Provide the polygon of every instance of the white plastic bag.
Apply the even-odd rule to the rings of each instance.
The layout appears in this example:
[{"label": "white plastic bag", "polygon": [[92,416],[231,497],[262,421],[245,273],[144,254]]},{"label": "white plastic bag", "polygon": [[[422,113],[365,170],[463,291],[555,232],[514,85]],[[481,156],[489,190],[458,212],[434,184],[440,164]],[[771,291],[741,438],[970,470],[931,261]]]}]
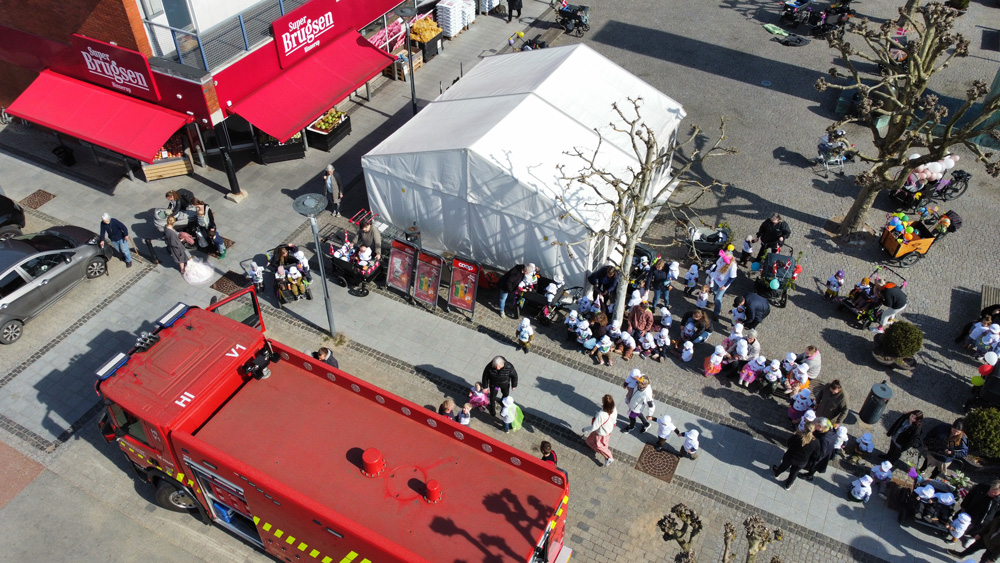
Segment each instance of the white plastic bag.
[{"label": "white plastic bag", "polygon": [[183,276],[187,283],[194,285],[205,283],[209,281],[213,276],[214,272],[214,268],[206,262],[192,257],[187,263]]}]

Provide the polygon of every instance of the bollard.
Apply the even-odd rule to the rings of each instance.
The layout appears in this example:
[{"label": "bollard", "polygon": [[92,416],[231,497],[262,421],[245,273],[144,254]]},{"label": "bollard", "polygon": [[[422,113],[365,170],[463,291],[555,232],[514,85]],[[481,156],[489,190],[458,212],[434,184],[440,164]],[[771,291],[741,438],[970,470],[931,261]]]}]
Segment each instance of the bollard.
[{"label": "bollard", "polygon": [[884,412],[888,402],[893,394],[892,390],[887,386],[885,380],[880,383],[874,384],[859,413],[859,417],[862,422],[871,425],[876,423],[881,417]]}]

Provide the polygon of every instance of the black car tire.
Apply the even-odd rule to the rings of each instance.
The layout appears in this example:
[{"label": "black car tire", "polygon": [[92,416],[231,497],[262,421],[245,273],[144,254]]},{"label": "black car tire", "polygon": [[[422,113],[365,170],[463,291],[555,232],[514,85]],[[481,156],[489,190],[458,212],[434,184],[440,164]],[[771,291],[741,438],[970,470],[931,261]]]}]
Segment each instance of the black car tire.
[{"label": "black car tire", "polygon": [[18,320],[9,320],[0,327],[0,344],[11,344],[17,341],[23,333],[23,323]]},{"label": "black car tire", "polygon": [[192,509],[197,507],[197,502],[190,492],[185,489],[173,485],[165,480],[159,483],[155,496],[158,505],[168,510],[176,512],[188,512]]},{"label": "black car tire", "polygon": [[7,225],[0,228],[0,241],[9,239],[15,236],[20,236],[22,233],[21,229],[16,225]]},{"label": "black car tire", "polygon": [[89,279],[94,279],[102,276],[107,273],[107,261],[101,257],[94,257],[87,263],[86,270],[86,277]]}]

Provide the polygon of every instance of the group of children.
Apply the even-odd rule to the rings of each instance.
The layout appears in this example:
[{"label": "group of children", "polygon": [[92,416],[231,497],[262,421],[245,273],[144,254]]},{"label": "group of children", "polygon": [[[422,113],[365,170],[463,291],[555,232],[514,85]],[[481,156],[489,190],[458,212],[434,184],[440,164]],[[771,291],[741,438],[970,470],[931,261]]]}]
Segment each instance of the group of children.
[{"label": "group of children", "polygon": [[638,338],[630,332],[622,330],[620,321],[614,321],[607,326],[604,335],[599,339],[595,337],[588,316],[592,316],[593,311],[583,312],[592,306],[582,300],[577,310],[571,310],[564,321],[568,341],[577,341],[581,350],[597,360],[601,364],[609,366],[613,365],[612,354],[620,353],[624,361],[629,361],[637,352],[641,358],[647,358],[659,361],[670,351],[672,344],[669,331],[673,318],[668,308],[664,307],[660,308],[655,328]]},{"label": "group of children", "polygon": [[[454,418],[458,423],[468,426],[471,422],[471,413],[474,408],[486,413],[490,401],[489,390],[483,388],[481,382],[477,382],[470,388],[468,401],[460,410],[452,399],[447,399],[438,407],[438,414]],[[515,404],[512,397],[508,395],[500,401],[502,407],[500,414],[505,432],[517,430],[523,417],[520,407]]]},{"label": "group of children", "polygon": [[364,244],[360,245],[356,248],[353,243],[347,240],[340,248],[332,253],[334,258],[346,261],[352,263],[357,271],[363,276],[367,276],[376,268],[378,264],[374,257],[372,249]]},{"label": "group of children", "polygon": [[996,323],[990,315],[986,314],[981,317],[978,323],[974,325],[963,343],[963,348],[974,354],[978,361],[982,361],[988,352],[992,352],[1000,354],[1000,324]]},{"label": "group of children", "polygon": [[[295,300],[300,300],[306,297],[306,286],[308,281],[311,281],[311,275],[308,262],[303,251],[297,249],[292,255],[294,261],[285,260],[285,264],[279,264],[275,271],[275,280],[277,285],[282,289],[291,293]],[[289,266],[289,261],[295,264]]]}]

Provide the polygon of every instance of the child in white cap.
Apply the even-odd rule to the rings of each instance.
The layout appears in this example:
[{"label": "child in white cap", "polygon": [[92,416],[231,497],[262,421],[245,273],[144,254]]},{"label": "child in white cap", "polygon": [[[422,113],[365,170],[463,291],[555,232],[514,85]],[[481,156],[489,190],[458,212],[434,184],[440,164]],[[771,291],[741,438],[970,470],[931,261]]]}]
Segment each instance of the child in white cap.
[{"label": "child in white cap", "polygon": [[966,532],[971,524],[971,516],[964,512],[960,512],[952,521],[948,527],[949,534],[951,537],[951,542],[957,542]]},{"label": "child in white cap", "polygon": [[948,523],[952,518],[956,500],[954,494],[950,492],[939,492],[935,494],[935,504],[936,504],[934,516],[940,523]]},{"label": "child in white cap", "polygon": [[659,321],[660,328],[669,329],[673,322],[673,318],[668,308],[666,307],[661,307],[659,311],[660,316]]},{"label": "child in white cap", "polygon": [[858,462],[862,459],[867,459],[869,455],[873,453],[874,449],[874,441],[871,433],[865,433],[856,439],[851,452],[852,459]]},{"label": "child in white cap", "polygon": [[593,304],[592,300],[585,295],[578,300],[576,309],[581,320],[587,318],[589,318]]},{"label": "child in white cap", "polygon": [[684,291],[685,295],[691,295],[695,291],[699,275],[698,266],[697,264],[692,264],[685,276],[685,289]]},{"label": "child in white cap", "polygon": [[637,381],[643,377],[640,369],[636,368],[630,371],[625,380],[623,386],[626,390],[625,401],[627,405],[630,401],[637,387]]},{"label": "child in white cap", "polygon": [[992,324],[992,317],[988,314],[982,316],[978,324],[975,324],[964,342],[963,347],[968,350],[972,350],[977,342],[984,334],[988,332]]},{"label": "child in white cap", "polygon": [[766,359],[762,354],[756,358],[746,363],[740,372],[739,377],[739,385],[747,387],[751,384],[765,371],[767,364]]},{"label": "child in white cap", "polygon": [[500,414],[503,421],[504,428],[504,432],[508,433],[513,429],[513,425],[516,419],[516,409],[518,408],[515,404],[512,397],[508,395],[501,400],[502,408]]},{"label": "child in white cap", "polygon": [[583,347],[585,342],[592,338],[593,335],[589,322],[585,320],[581,320],[577,325],[577,333],[576,340],[579,345]]},{"label": "child in white cap", "polygon": [[360,245],[357,253],[355,256],[355,261],[357,268],[363,272],[372,264],[372,249],[364,245]]},{"label": "child in white cap", "polygon": [[914,492],[918,501],[914,516],[917,519],[930,521],[933,517],[934,509],[935,496],[936,491],[932,485],[927,485],[915,488]]},{"label": "child in white cap", "polygon": [[651,332],[647,332],[640,340],[640,344],[642,349],[640,355],[643,358],[651,358],[658,350],[655,340],[654,334]]},{"label": "child in white cap", "polygon": [[717,374],[721,371],[723,362],[725,355],[725,349],[721,346],[716,346],[713,354],[705,359],[703,369],[704,367],[704,375],[706,378]]},{"label": "child in white cap", "polygon": [[781,361],[774,358],[762,373],[760,392],[765,396],[771,396],[782,380],[782,375],[780,367]]},{"label": "child in white cap", "polygon": [[695,305],[698,309],[703,309],[707,308],[709,301],[711,297],[711,287],[708,285],[703,285],[700,292],[697,295]]},{"label": "child in white cap", "polygon": [[786,356],[781,365],[783,374],[787,377],[788,375],[796,370],[798,366],[797,361],[797,354],[790,352]]},{"label": "child in white cap", "polygon": [[982,336],[976,341],[975,348],[975,355],[978,360],[982,362],[985,353],[990,351],[1000,343],[1000,324],[993,323],[990,327],[988,331],[984,332]]},{"label": "child in white cap", "polygon": [[672,422],[670,415],[664,415],[659,417],[651,417],[652,420],[658,423],[657,435],[658,439],[654,447],[655,451],[665,451],[664,447],[668,438],[676,431],[676,427]]},{"label": "child in white cap", "polygon": [[848,431],[846,426],[841,425],[836,430],[836,440],[834,444],[834,452],[839,455],[844,456],[844,448],[849,439]]},{"label": "child in white cap", "polygon": [[887,498],[885,491],[888,484],[892,479],[893,471],[893,465],[891,461],[885,460],[881,464],[873,466],[871,473],[875,484],[877,487],[879,497],[883,500]]},{"label": "child in white cap", "polygon": [[604,364],[608,366],[612,366],[611,352],[613,345],[610,335],[605,334],[597,343],[590,355],[597,359],[599,365]]},{"label": "child in white cap", "polygon": [[726,349],[728,349],[738,341],[744,339],[743,332],[744,327],[742,323],[736,323],[727,337],[722,341],[721,346]]},{"label": "child in white cap", "polygon": [[564,283],[564,279],[562,275],[556,275],[551,283],[546,286],[545,291],[546,301],[549,306],[554,302],[559,289]]},{"label": "child in white cap", "polygon": [[815,407],[816,403],[812,397],[810,390],[804,389],[792,397],[792,403],[789,407],[787,414],[793,424],[797,424],[807,411]]},{"label": "child in white cap", "polygon": [[872,492],[871,485],[873,480],[870,475],[865,475],[852,482],[852,488],[850,492],[850,495],[853,500],[865,503],[869,500]]},{"label": "child in white cap", "polygon": [[636,342],[632,335],[628,332],[623,331],[617,345],[616,344],[615,352],[619,351],[622,353],[622,357],[624,361],[630,360],[636,348]]},{"label": "child in white cap", "polygon": [[306,281],[311,282],[312,281],[308,259],[307,261],[304,251],[298,249],[293,255],[296,261],[296,265]]},{"label": "child in white cap", "polygon": [[679,430],[675,430],[676,434],[685,438],[684,442],[682,445],[682,453],[687,457],[693,460],[697,459],[699,446],[699,431],[695,429],[692,429],[682,434]]},{"label": "child in white cap", "polygon": [[681,360],[684,362],[690,362],[693,358],[694,351],[694,347],[693,342],[689,341],[684,341],[683,348],[681,354]]},{"label": "child in white cap", "polygon": [[302,300],[305,296],[305,286],[302,275],[296,266],[292,266],[287,269],[286,280],[289,288],[297,300]]},{"label": "child in white cap", "polygon": [[745,302],[733,307],[730,312],[730,319],[733,324],[742,323],[746,320],[746,311]]},{"label": "child in white cap", "polygon": [[753,253],[754,235],[748,235],[744,240],[739,261],[741,267],[747,267],[752,257]]},{"label": "child in white cap", "polygon": [[654,339],[657,349],[652,358],[660,362],[662,362],[669,350],[671,345],[671,341],[668,328],[661,328],[660,331],[654,334]]},{"label": "child in white cap", "polygon": [[533,290],[538,281],[538,272],[536,266],[532,263],[526,264],[524,275],[518,286],[518,294]]},{"label": "child in white cap", "polygon": [[799,432],[804,432],[806,427],[807,423],[815,421],[817,417],[815,411],[812,409],[808,409],[803,415],[800,419],[797,428]]},{"label": "child in white cap", "polygon": [[786,388],[785,395],[794,395],[804,390],[808,390],[809,383],[808,372],[809,366],[804,363],[796,366],[795,370],[789,373],[784,383]]},{"label": "child in white cap", "polygon": [[521,321],[517,329],[516,328],[515,339],[516,347],[522,349],[525,353],[529,353],[530,344],[533,338],[534,330],[529,319],[525,317]]},{"label": "child in white cap", "polygon": [[572,309],[564,320],[564,324],[567,332],[567,340],[571,341],[576,339],[576,329],[579,322],[579,312]]},{"label": "child in white cap", "polygon": [[617,344],[621,337],[621,326],[622,322],[619,320],[613,320],[607,328],[606,333],[611,339],[613,345]]}]

